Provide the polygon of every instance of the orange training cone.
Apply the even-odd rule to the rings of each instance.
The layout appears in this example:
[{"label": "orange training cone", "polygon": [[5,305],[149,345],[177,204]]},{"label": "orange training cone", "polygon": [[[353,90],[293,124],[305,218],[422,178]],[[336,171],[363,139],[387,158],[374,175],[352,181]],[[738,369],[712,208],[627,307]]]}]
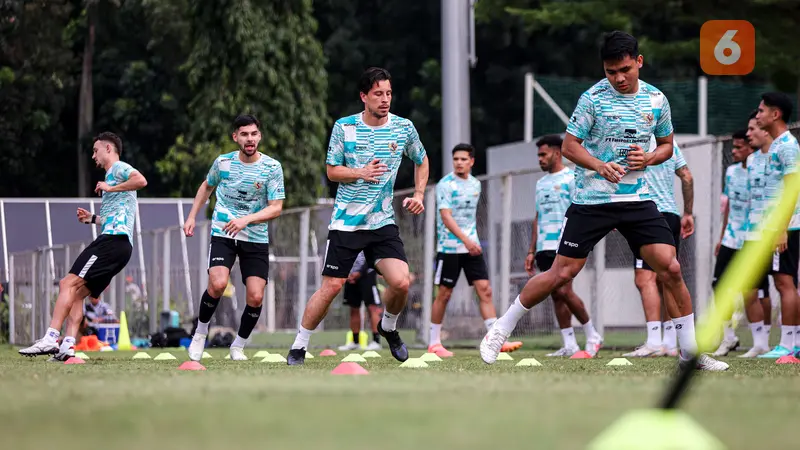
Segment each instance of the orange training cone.
[{"label": "orange training cone", "polygon": [[336,368],[331,371],[331,374],[338,375],[366,375],[370,373],[357,363],[353,362],[345,362],[340,364]]},{"label": "orange training cone", "polygon": [[71,357],[65,361],[64,364],[83,364],[86,362],[82,359],[77,357]]},{"label": "orange training cone", "polygon": [[590,359],[593,357],[588,352],[584,351],[578,351],[569,358],[572,359]]},{"label": "orange training cone", "polygon": [[336,354],[336,352],[330,349],[325,349],[327,350],[323,350],[320,354],[320,356],[335,356]]},{"label": "orange training cone", "polygon": [[186,361],[179,366],[178,370],[202,371],[206,370],[206,368],[198,362],[194,361]]}]

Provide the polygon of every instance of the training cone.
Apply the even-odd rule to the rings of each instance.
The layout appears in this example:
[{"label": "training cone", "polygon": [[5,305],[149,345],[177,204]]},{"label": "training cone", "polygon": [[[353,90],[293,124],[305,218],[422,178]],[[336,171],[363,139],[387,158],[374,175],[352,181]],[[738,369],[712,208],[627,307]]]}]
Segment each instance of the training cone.
[{"label": "training cone", "polygon": [[578,351],[569,358],[572,359],[590,359],[593,357],[588,352],[584,351]]},{"label": "training cone", "polygon": [[86,360],[91,359],[85,353],[81,352],[76,352],[75,355],[75,357],[80,358]]},{"label": "training cone", "polygon": [[434,353],[424,353],[419,359],[423,361],[430,362],[442,361],[442,360],[439,356]]},{"label": "training cone", "polygon": [[398,366],[404,368],[426,368],[430,366],[424,361],[418,358],[410,358]]},{"label": "training cone", "polygon": [[224,358],[224,359],[229,360],[230,360],[230,354],[227,354]]},{"label": "training cone", "polygon": [[343,362],[331,371],[331,374],[338,375],[366,375],[370,373],[356,362]]},{"label": "training cone", "polygon": [[516,366],[542,366],[542,365],[539,361],[534,358],[524,358],[517,363]]},{"label": "training cone", "polygon": [[791,355],[787,355],[779,358],[776,360],[776,364],[800,364],[800,359],[797,358]]},{"label": "training cone", "polygon": [[161,353],[154,358],[153,359],[158,361],[163,360],[173,360],[178,359],[170,353],[166,352],[163,353]]},{"label": "training cone", "polygon": [[610,366],[628,366],[633,365],[628,359],[624,358],[613,358],[610,362],[605,365]]},{"label": "training cone", "polygon": [[361,356],[365,358],[380,358],[381,356],[380,354],[375,351],[369,350],[371,351],[365,351]]},{"label": "training cone", "polygon": [[151,359],[151,356],[148,354],[144,352],[138,352],[131,358],[136,360],[139,359]]},{"label": "training cone", "polygon": [[207,352],[204,351],[201,357],[201,359],[208,359],[213,358],[213,356]]},{"label": "training cone", "polygon": [[120,316],[119,337],[117,341],[117,350],[128,350],[128,351],[132,349],[128,328],[126,316],[125,311],[121,311]]},{"label": "training cone", "polygon": [[313,359],[314,357],[314,355],[309,352],[306,352],[305,357],[307,359]]},{"label": "training cone", "polygon": [[194,361],[186,361],[180,365],[178,369],[181,370],[198,371],[198,370],[202,371],[206,370],[206,368],[198,362]]},{"label": "training cone", "polygon": [[256,358],[263,358],[269,355],[270,354],[268,351],[264,350],[261,350],[257,352],[253,355],[254,360]]},{"label": "training cone", "polygon": [[342,362],[366,362],[365,358],[359,354],[353,353],[351,353],[344,358],[343,357]]},{"label": "training cone", "polygon": [[276,353],[274,354],[270,354],[261,360],[261,362],[270,363],[283,363],[287,362],[287,361],[284,356]]},{"label": "training cone", "polygon": [[85,364],[85,362],[83,359],[76,357],[70,357],[63,363],[66,364]]},{"label": "training cone", "polygon": [[498,361],[512,361],[514,360],[509,354],[505,352],[500,352],[502,353],[499,353],[497,358],[495,359]]},{"label": "training cone", "polygon": [[330,349],[324,349],[320,354],[320,356],[326,357],[329,356],[336,356],[336,352]]},{"label": "training cone", "polygon": [[681,410],[671,409],[655,409],[631,411],[607,428],[588,446],[588,450],[637,450],[641,449],[656,450],[671,450],[675,449],[690,450],[722,450],[726,448],[717,438],[706,431],[687,414]]}]

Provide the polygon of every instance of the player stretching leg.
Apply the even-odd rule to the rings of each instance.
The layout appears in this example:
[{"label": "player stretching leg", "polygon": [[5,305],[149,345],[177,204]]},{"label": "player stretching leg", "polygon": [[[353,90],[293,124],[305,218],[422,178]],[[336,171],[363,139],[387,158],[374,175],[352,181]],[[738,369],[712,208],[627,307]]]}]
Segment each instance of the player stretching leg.
[{"label": "player stretching leg", "polygon": [[[673,154],[671,158],[659,165],[648,167],[645,176],[645,180],[658,209],[664,218],[671,231],[677,256],[681,239],[687,239],[694,231],[694,221],[692,213],[694,196],[692,175],[677,143],[673,141]],[[635,283],[640,293],[646,321],[647,333],[647,342],[632,352],[622,355],[628,357],[677,356],[676,331],[673,322],[666,316],[663,323],[664,331],[663,342],[661,333],[662,305],[661,297],[670,295],[669,291],[664,290],[653,269],[637,256],[634,260]],[[673,175],[679,176],[681,182],[684,204],[683,217],[679,216],[675,200]],[[653,139],[650,145],[652,150],[656,145]]]},{"label": "player stretching leg", "polygon": [[200,361],[204,350],[210,322],[228,283],[231,269],[238,257],[242,277],[246,288],[246,305],[242,314],[239,329],[229,351],[231,360],[248,360],[243,350],[261,314],[263,295],[269,274],[269,249],[268,222],[281,214],[285,194],[282,166],[278,161],[257,150],[261,139],[260,122],[253,115],[240,115],[234,119],[232,138],[239,146],[240,150],[221,155],[214,161],[206,178],[200,186],[184,225],[184,232],[188,238],[194,235],[196,216],[204,206],[215,188],[217,200],[212,217],[211,238],[208,261],[208,285],[200,300],[198,323],[188,350],[189,358],[194,361]]},{"label": "player stretching leg", "polygon": [[[595,244],[615,228],[625,237],[631,249],[652,267],[673,295],[666,298],[668,312],[675,322],[684,365],[697,350],[692,302],[678,263],[671,231],[649,195],[644,176],[647,166],[661,164],[673,155],[673,130],[668,100],[660,90],[638,79],[639,69],[643,63],[636,39],[624,32],[616,31],[605,36],[601,54],[606,77],[582,95],[570,120],[562,149],[566,157],[576,163],[576,191],[572,204],[567,210],[557,255],[551,269],[532,278],[509,309],[495,324],[480,345],[481,358],[487,363],[494,363],[502,345],[524,314],[558,288],[569,282],[580,272]],[[700,355],[697,368],[703,370],[726,370],[729,366],[706,355]],[[652,134],[656,137],[658,147],[652,152],[645,153],[640,145],[649,145]]]},{"label": "player stretching leg", "polygon": [[365,254],[360,252],[351,270],[344,288],[344,303],[350,307],[350,324],[353,341],[338,348],[342,351],[349,351],[361,349],[359,341],[361,322],[360,308],[362,303],[365,305],[370,324],[372,328],[373,340],[367,345],[366,350],[381,350],[380,335],[377,330],[377,325],[381,317],[381,304],[377,286],[377,274],[375,270],[367,265]]},{"label": "player stretching leg", "polygon": [[[30,347],[19,350],[20,354],[27,356],[54,354],[54,360],[63,361],[74,355],[75,338],[83,317],[83,301],[86,296],[99,297],[117,274],[125,268],[131,256],[134,224],[137,206],[137,190],[144,188],[147,184],[145,177],[130,165],[120,160],[122,141],[117,135],[105,131],[94,138],[92,159],[107,172],[103,181],[97,183],[95,193],[103,196],[99,213],[95,215],[82,208],[77,208],[77,217],[80,223],[102,226],[101,233],[76,259],[69,273],[60,281],[59,292],[49,327],[44,336]],[[62,325],[69,314],[70,320],[66,330],[66,336],[59,347],[57,343]]]},{"label": "player stretching leg", "polygon": [[[542,137],[537,143],[539,166],[547,174],[537,181],[535,194],[536,204],[535,216],[532,226],[532,236],[528,254],[526,258],[525,267],[529,275],[534,275],[535,267],[544,272],[549,270],[555,258],[565,214],[575,190],[574,172],[562,163],[562,139],[556,135]],[[585,350],[593,356],[598,352],[603,340],[592,324],[583,302],[573,290],[571,280],[551,293],[555,314],[562,334],[563,346],[555,352],[547,355],[551,357],[571,356],[579,350],[571,323],[572,314],[576,317],[583,326],[586,339]]]},{"label": "player stretching leg", "polygon": [[[755,235],[752,239],[760,239],[757,231],[768,214],[769,205],[781,195],[784,183],[797,174],[797,160],[800,149],[797,141],[787,128],[786,123],[791,118],[792,102],[784,93],[764,93],[755,119],[759,128],[763,129],[772,137],[773,141],[768,150],[763,149],[754,153],[748,164],[748,180],[754,184],[759,182],[764,183],[765,198],[760,202],[751,194],[751,207],[748,218],[749,232]],[[786,231],[781,234],[776,244],[777,252],[773,258],[770,272],[781,297],[781,315],[782,319],[780,343],[770,352],[760,355],[761,358],[778,358],[792,354],[795,350],[795,335],[800,329],[798,317],[798,308],[800,301],[797,290],[798,282],[798,260],[800,256],[800,212],[796,208]]]},{"label": "player stretching leg", "polygon": [[[488,276],[488,271],[477,236],[477,208],[481,193],[481,182],[471,175],[471,169],[474,164],[474,147],[463,143],[455,146],[452,151],[454,171],[442,178],[436,187],[437,209],[437,266],[435,274],[435,282],[438,287],[438,292],[432,306],[430,337],[428,352],[436,354],[441,357],[452,357],[453,353],[449,351],[442,345],[440,337],[442,325],[447,305],[462,269],[469,284],[474,286],[479,299],[480,312],[488,331],[497,319]],[[505,342],[501,350],[508,352],[515,350],[522,346],[521,342]]]},{"label": "player stretching leg", "polygon": [[408,351],[396,329],[397,318],[406,305],[410,280],[409,270],[403,244],[394,220],[393,189],[398,170],[404,154],[415,163],[415,194],[403,200],[403,207],[413,214],[421,214],[424,210],[423,202],[429,171],[429,162],[417,132],[411,121],[389,113],[392,97],[391,77],[387,70],[373,67],[364,72],[359,81],[360,97],[365,106],[364,111],[338,120],[334,125],[327,154],[327,174],[330,180],[339,183],[326,246],[322,286],[313,294],[308,302],[295,340],[286,359],[289,365],[303,364],[311,335],[325,316],[331,303],[343,286],[359,252],[364,251],[368,264],[373,265],[385,279],[387,286],[383,297],[384,314],[376,330],[386,339],[393,356],[400,361],[408,360]]}]

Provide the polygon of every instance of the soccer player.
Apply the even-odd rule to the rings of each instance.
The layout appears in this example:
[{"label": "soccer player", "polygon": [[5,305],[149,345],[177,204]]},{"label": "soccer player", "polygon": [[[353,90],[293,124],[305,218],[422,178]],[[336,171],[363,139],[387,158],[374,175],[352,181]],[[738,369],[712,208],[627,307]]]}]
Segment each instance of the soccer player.
[{"label": "soccer player", "polygon": [[[726,170],[723,191],[723,218],[721,236],[715,248],[716,260],[712,285],[715,288],[737,251],[742,248],[747,230],[747,217],[750,201],[750,191],[748,187],[748,161],[755,148],[768,148],[772,140],[766,132],[757,127],[754,112],[747,130],[736,131],[732,136],[732,153],[733,163]],[[769,351],[768,344],[769,327],[771,316],[768,279],[765,277],[757,293],[762,302],[757,302],[748,295],[745,299],[745,310],[749,322],[754,344],[751,349],[740,357],[754,357]],[[723,326],[723,339],[713,356],[725,356],[731,351],[736,349],[740,342],[733,327],[732,317],[728,317]],[[748,133],[752,131],[752,139],[748,139]]]},{"label": "soccer player", "polygon": [[[692,175],[677,143],[673,141],[673,156],[663,163],[648,168],[645,175],[645,181],[659,211],[664,218],[671,231],[677,256],[680,242],[694,233],[694,221],[692,213],[694,196]],[[668,316],[663,323],[664,336],[662,342],[662,304],[661,297],[670,295],[669,291],[665,291],[652,268],[636,255],[634,261],[635,284],[641,295],[647,330],[647,343],[622,356],[632,357],[677,356],[676,329]],[[683,215],[679,216],[675,199],[673,178],[676,174],[680,178],[684,202]],[[657,146],[654,139],[650,143],[651,151]]]},{"label": "soccer player", "polygon": [[[447,305],[462,270],[469,284],[474,286],[479,299],[479,309],[488,331],[497,319],[488,276],[488,271],[477,235],[477,208],[481,193],[481,182],[470,174],[475,161],[475,149],[471,144],[460,143],[452,149],[453,171],[442,178],[436,186],[437,210],[437,263],[434,281],[439,288],[432,306],[430,336],[428,351],[440,357],[452,357],[453,353],[445,348],[441,342],[441,330]],[[522,346],[522,342],[508,343],[503,344],[502,350],[508,352],[515,350]]]},{"label": "soccer player", "polygon": [[372,328],[373,340],[367,345],[366,350],[381,350],[380,335],[376,329],[381,316],[381,306],[380,297],[377,286],[377,274],[373,267],[367,266],[365,254],[361,252],[356,259],[344,287],[344,303],[350,307],[350,324],[353,341],[338,348],[342,351],[349,351],[361,348],[359,341],[361,322],[360,308],[362,303],[366,306],[370,324]]},{"label": "soccer player", "polygon": [[[532,226],[532,237],[525,263],[526,271],[532,276],[537,268],[542,272],[550,269],[555,258],[565,214],[575,190],[574,172],[563,164],[561,147],[562,139],[557,135],[549,135],[541,138],[536,144],[538,148],[538,159],[540,167],[546,174],[537,181],[535,194],[536,202],[535,215]],[[561,330],[563,346],[555,352],[545,355],[550,357],[571,356],[579,350],[571,323],[573,313],[583,326],[586,339],[585,350],[594,357],[603,343],[603,339],[594,327],[583,302],[574,291],[571,280],[551,293],[557,320]]]},{"label": "soccer player", "polygon": [[303,365],[311,335],[325,316],[331,303],[345,283],[358,253],[364,251],[368,264],[373,265],[388,284],[383,296],[384,312],[377,330],[386,340],[393,356],[400,361],[408,360],[408,351],[396,328],[397,318],[406,305],[410,281],[409,269],[402,241],[394,219],[393,189],[398,169],[404,154],[416,164],[414,196],[403,199],[403,207],[413,214],[421,214],[424,210],[423,202],[429,171],[429,161],[412,121],[389,113],[392,97],[391,76],[387,70],[375,67],[366,70],[360,77],[359,84],[360,97],[365,111],[337,120],[333,128],[326,160],[328,179],[339,183],[330,225],[324,264],[322,285],[311,297],[307,305],[295,340],[290,349],[287,360],[288,365]]},{"label": "soccer player", "polygon": [[[626,239],[631,249],[652,267],[672,295],[667,297],[667,309],[676,326],[681,353],[680,361],[684,365],[697,350],[692,302],[677,260],[671,230],[651,199],[644,177],[647,167],[665,162],[673,154],[673,132],[669,103],[661,91],[637,78],[644,59],[639,53],[637,40],[625,32],[616,31],[606,35],[600,52],[606,78],[593,86],[582,95],[568,125],[562,150],[565,156],[577,165],[575,177],[576,189],[572,204],[567,210],[557,253],[551,269],[530,279],[508,311],[495,323],[480,345],[481,358],[487,363],[494,363],[502,345],[525,313],[557,289],[570,281],[580,272],[595,244],[613,229],[618,229]],[[697,358],[699,370],[726,370],[728,365],[703,354]],[[648,145],[653,134],[658,145],[655,151],[645,153],[640,145]]]},{"label": "soccer player", "polygon": [[[69,273],[60,282],[58,295],[49,327],[42,338],[29,347],[19,350],[20,354],[27,356],[54,354],[53,360],[64,361],[74,355],[75,338],[83,318],[83,299],[89,296],[97,299],[118,273],[124,269],[131,256],[134,225],[137,206],[137,190],[144,188],[147,184],[145,177],[130,165],[120,160],[123,144],[118,136],[110,132],[103,132],[94,138],[92,160],[106,172],[104,179],[96,184],[95,193],[102,196],[100,212],[96,215],[82,208],[77,208],[77,217],[80,223],[96,225],[102,228],[101,234],[77,257]],[[56,343],[67,315],[69,320],[64,338],[60,346]]]},{"label": "soccer player", "polygon": [[261,314],[263,296],[269,273],[269,247],[268,222],[281,214],[285,196],[283,171],[280,162],[257,150],[262,137],[260,130],[261,124],[255,116],[245,114],[236,117],[233,123],[232,139],[239,145],[239,150],[221,155],[215,159],[205,179],[199,188],[190,211],[184,225],[184,233],[188,238],[194,235],[196,216],[204,206],[215,189],[217,199],[212,216],[211,237],[208,260],[208,285],[200,300],[197,326],[188,350],[189,358],[194,361],[200,361],[204,350],[209,328],[209,323],[227,286],[232,266],[238,258],[242,278],[245,282],[246,302],[236,337],[229,348],[230,359],[235,361],[248,360],[243,350]]},{"label": "soccer player", "polygon": [[[772,92],[763,94],[755,120],[758,127],[765,130],[774,140],[768,149],[763,148],[752,155],[748,165],[748,178],[751,188],[757,189],[763,185],[764,196],[757,195],[755,191],[751,190],[750,206],[748,218],[748,240],[759,240],[761,237],[759,232],[763,222],[770,212],[769,208],[772,201],[780,197],[784,182],[797,175],[797,160],[800,149],[797,141],[787,128],[786,123],[791,118],[792,102],[785,94]],[[800,329],[798,325],[798,302],[798,258],[800,254],[800,214],[796,208],[787,229],[781,233],[776,246],[777,252],[773,258],[770,270],[776,287],[781,297],[781,314],[782,322],[780,343],[770,352],[757,356],[761,358],[778,358],[792,354],[795,350],[795,335]]]}]

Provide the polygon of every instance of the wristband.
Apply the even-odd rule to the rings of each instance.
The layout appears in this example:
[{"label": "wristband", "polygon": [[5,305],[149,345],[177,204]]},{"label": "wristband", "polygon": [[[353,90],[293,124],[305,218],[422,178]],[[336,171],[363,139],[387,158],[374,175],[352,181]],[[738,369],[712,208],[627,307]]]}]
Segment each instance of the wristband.
[{"label": "wristband", "polygon": [[96,214],[93,214],[91,219],[91,223],[94,224],[96,223],[96,218],[97,218]]}]

